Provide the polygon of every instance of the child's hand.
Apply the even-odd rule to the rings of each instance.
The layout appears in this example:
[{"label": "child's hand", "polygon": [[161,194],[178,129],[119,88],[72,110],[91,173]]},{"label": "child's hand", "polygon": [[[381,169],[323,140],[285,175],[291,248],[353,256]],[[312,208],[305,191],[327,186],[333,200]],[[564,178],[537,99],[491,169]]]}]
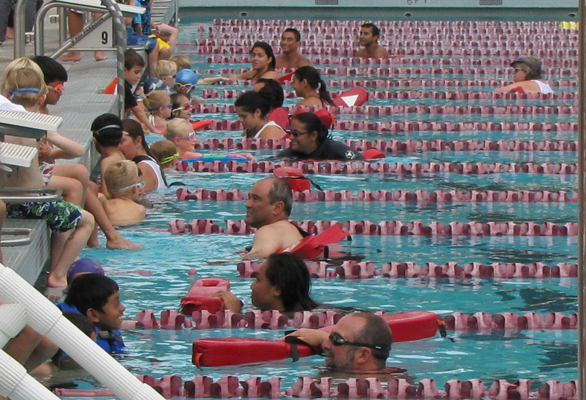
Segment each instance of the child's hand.
[{"label": "child's hand", "polygon": [[39,140],[39,154],[38,152],[40,162],[53,163],[55,162],[55,160],[51,155],[51,154],[54,149],[53,145],[52,145],[45,140],[41,140],[40,142]]}]

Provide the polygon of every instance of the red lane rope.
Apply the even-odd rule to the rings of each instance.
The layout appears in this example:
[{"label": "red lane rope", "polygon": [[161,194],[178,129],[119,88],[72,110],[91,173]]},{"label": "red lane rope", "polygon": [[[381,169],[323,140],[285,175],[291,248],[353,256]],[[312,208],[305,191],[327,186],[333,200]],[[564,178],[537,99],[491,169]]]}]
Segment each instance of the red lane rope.
[{"label": "red lane rope", "polygon": [[[312,277],[323,278],[356,279],[365,279],[380,275],[392,278],[443,278],[447,277],[461,279],[478,278],[525,279],[538,278],[536,279],[578,277],[577,264],[561,263],[552,266],[539,262],[527,264],[517,263],[494,263],[487,265],[477,262],[467,263],[461,266],[454,262],[449,262],[439,265],[433,262],[428,262],[421,265],[411,262],[390,262],[382,264],[378,270],[373,262],[344,261],[340,264],[332,264],[325,261],[305,261]],[[247,260],[238,263],[237,268],[240,277],[250,278],[255,277],[260,267],[259,263]]]},{"label": "red lane rope", "polygon": [[[542,225],[531,222],[517,224],[513,222],[493,222],[483,223],[472,221],[465,223],[455,221],[448,223],[444,223],[436,221],[431,222],[429,226],[424,225],[419,221],[415,221],[405,224],[400,221],[383,221],[376,223],[369,221],[346,221],[342,222],[322,220],[314,221],[305,220],[300,222],[290,221],[310,234],[318,234],[322,232],[333,224],[339,224],[341,228],[352,234],[373,235],[377,236],[398,235],[431,236],[435,235],[456,236],[577,236],[578,230],[578,223],[569,222],[562,225],[546,222]],[[242,220],[225,220],[226,227],[222,227],[211,220],[193,220],[187,225],[183,219],[176,219],[169,222],[169,232],[176,234],[190,233],[195,234],[205,234],[220,233],[238,235],[248,235],[255,232],[255,229],[250,227]]]},{"label": "red lane rope", "polygon": [[[375,162],[377,163],[359,162],[317,161],[306,161],[302,162],[291,162],[290,166],[300,169],[304,174],[317,174],[332,175],[336,174],[347,175],[385,173],[403,174],[442,173],[453,173],[467,175],[482,175],[506,173],[523,173],[565,175],[577,174],[578,164],[572,164],[548,162],[539,164],[533,163],[472,163],[466,162],[460,163],[444,162],[440,163],[432,162],[421,163],[415,162],[405,164],[397,162],[393,163]],[[190,167],[189,161],[182,161],[177,166],[178,171],[206,172],[272,173],[277,165],[269,161],[254,162],[250,161],[240,163],[236,161],[230,161],[226,163],[219,161],[208,162],[202,161],[193,162]],[[280,166],[289,164],[281,161]]]},{"label": "red lane rope", "polygon": [[[430,192],[423,190],[418,190],[411,192],[404,190],[389,191],[385,190],[372,191],[362,190],[355,193],[345,190],[339,191],[326,190],[319,192],[312,190],[308,190],[301,192],[293,192],[293,201],[298,202],[318,202],[322,201],[347,202],[357,201],[376,202],[406,202],[429,203],[472,202],[516,202],[529,203],[536,202],[575,203],[578,199],[577,193],[564,191],[551,192],[547,191],[494,191],[490,190],[484,191],[471,191],[467,192],[456,190],[448,191],[438,190]],[[197,189],[193,192],[185,188],[181,188],[176,191],[178,201],[194,200],[199,201],[247,201],[247,194],[238,189],[233,189],[229,191],[220,189],[216,190]]]},{"label": "red lane rope", "polygon": [[[347,139],[343,142],[355,150],[362,151],[369,149],[375,149],[382,152],[403,153],[416,153],[434,151],[577,151],[578,141],[554,141],[548,140],[538,141],[506,140],[502,139],[497,141],[467,139],[469,140],[445,140],[441,139],[425,140],[416,140],[412,139],[402,140],[393,139],[389,140],[369,140],[363,139],[359,140]],[[251,139],[235,140],[231,138],[219,139],[213,138],[197,144],[197,148],[214,150],[221,149],[263,149],[270,148],[276,150],[290,147],[290,139],[268,141],[261,139]]]},{"label": "red lane rope", "polygon": [[[143,382],[157,389],[167,398],[268,398],[277,399],[285,397],[308,398],[389,399],[407,398],[428,399],[511,399],[526,400],[539,398],[544,399],[577,399],[578,381],[562,382],[550,380],[539,386],[535,392],[531,391],[531,379],[520,379],[512,383],[497,378],[490,384],[479,379],[462,380],[452,379],[444,383],[444,390],[439,390],[435,379],[421,378],[418,383],[411,384],[406,379],[390,378],[383,383],[376,378],[351,378],[335,386],[331,377],[322,377],[319,381],[310,376],[302,376],[288,389],[282,390],[280,376],[264,380],[260,377],[221,376],[217,381],[207,376],[199,375],[192,379],[184,382],[180,376],[166,375],[159,380],[150,375],[141,375],[137,377]],[[61,397],[82,397],[113,396],[113,392],[106,390],[55,389],[55,394]]]},{"label": "red lane rope", "polygon": [[[136,314],[136,321],[124,321],[122,329],[127,330],[141,329],[154,330],[162,329],[167,330],[200,329],[236,329],[243,328],[255,330],[264,329],[277,330],[289,328],[307,328],[316,329],[336,324],[344,315],[331,311],[313,313],[309,311],[296,312],[291,319],[276,310],[253,310],[240,314],[225,310],[212,313],[206,310],[192,312],[192,320],[174,310],[165,310],[160,313],[160,319],[157,319],[153,310],[144,310]],[[567,315],[559,312],[543,313],[528,312],[524,314],[517,314],[509,312],[492,314],[484,312],[469,314],[454,312],[437,318],[445,324],[447,330],[458,331],[483,331],[495,329],[522,330],[558,330],[567,329],[574,330],[578,328],[577,313]],[[386,312],[377,312],[379,316]]]}]

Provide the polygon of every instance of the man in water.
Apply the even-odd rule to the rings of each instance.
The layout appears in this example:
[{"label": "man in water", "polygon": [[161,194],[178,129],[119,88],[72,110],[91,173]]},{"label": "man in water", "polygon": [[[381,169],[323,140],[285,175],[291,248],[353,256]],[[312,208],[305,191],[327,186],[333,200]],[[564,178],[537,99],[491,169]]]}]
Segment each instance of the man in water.
[{"label": "man in water", "polygon": [[298,48],[301,43],[300,32],[293,28],[287,28],[282,34],[280,42],[280,46],[283,54],[276,57],[276,69],[296,69],[304,66],[311,65],[308,59],[299,54]]},{"label": "man in water", "polygon": [[245,259],[264,258],[301,240],[303,237],[297,227],[291,224],[288,220],[292,207],[292,193],[288,180],[273,178],[265,178],[256,183],[249,192],[246,207],[247,211],[245,221],[247,225],[257,229],[251,250],[242,256]]},{"label": "man in water", "polygon": [[359,40],[360,45],[365,47],[355,52],[354,56],[362,58],[388,58],[389,55],[388,51],[378,44],[380,32],[379,28],[375,25],[371,23],[366,23],[361,26]]},{"label": "man in water", "polygon": [[386,367],[386,360],[390,353],[392,341],[392,333],[385,320],[376,315],[364,312],[355,312],[344,317],[333,327],[330,333],[323,330],[313,329],[300,329],[288,335],[296,337],[311,346],[321,346],[326,357],[325,365],[334,371],[358,374],[375,374],[405,371]]}]

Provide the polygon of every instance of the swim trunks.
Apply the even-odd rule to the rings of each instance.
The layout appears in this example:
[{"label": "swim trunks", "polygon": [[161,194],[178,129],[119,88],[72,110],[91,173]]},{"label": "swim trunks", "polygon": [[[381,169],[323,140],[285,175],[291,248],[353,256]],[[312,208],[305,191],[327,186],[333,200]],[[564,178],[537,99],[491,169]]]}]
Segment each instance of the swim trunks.
[{"label": "swim trunks", "polygon": [[20,204],[6,204],[7,216],[12,218],[29,219],[44,219],[47,223],[50,229],[55,232],[65,232],[78,226],[82,217],[81,208],[71,203],[61,200],[45,202],[28,202]]}]

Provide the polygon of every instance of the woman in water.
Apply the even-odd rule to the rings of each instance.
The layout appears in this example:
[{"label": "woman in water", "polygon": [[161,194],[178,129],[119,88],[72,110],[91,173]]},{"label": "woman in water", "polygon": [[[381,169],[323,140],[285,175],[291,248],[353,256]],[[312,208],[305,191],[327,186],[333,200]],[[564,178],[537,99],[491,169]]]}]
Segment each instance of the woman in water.
[{"label": "woman in water", "polygon": [[[307,267],[302,259],[291,253],[276,253],[269,256],[267,260],[261,265],[257,273],[256,279],[251,285],[251,299],[253,305],[263,311],[268,310],[276,310],[292,318],[296,311],[310,311],[318,306],[309,295],[311,284],[311,278]],[[226,291],[218,291],[214,296],[223,300],[225,309],[238,313],[242,310],[242,303],[235,295]]]},{"label": "woman in water", "polygon": [[541,60],[535,57],[527,56],[517,58],[511,65],[514,69],[513,83],[502,88],[495,89],[493,93],[505,93],[509,92],[530,93],[545,93],[543,94],[554,93],[547,81],[542,79]]},{"label": "woman in water", "polygon": [[267,43],[259,41],[255,43],[250,53],[251,59],[252,69],[240,75],[233,74],[229,76],[232,81],[243,80],[249,80],[256,81],[262,78],[269,79],[278,79],[279,75],[275,72],[276,60],[271,46]]},{"label": "woman in water", "polygon": [[319,72],[316,68],[309,66],[305,66],[296,70],[291,80],[291,85],[298,96],[304,98],[295,105],[300,106],[321,106],[334,105],[332,100],[326,89],[326,83],[322,80]]},{"label": "woman in water", "polygon": [[123,135],[119,145],[119,149],[124,155],[127,160],[131,160],[135,162],[141,172],[141,178],[145,181],[144,192],[146,193],[155,190],[165,189],[167,186],[163,173],[157,161],[153,158],[145,139],[143,130],[141,126],[137,121],[130,119],[122,120],[123,126]]},{"label": "woman in water", "polygon": [[258,92],[250,91],[242,94],[235,100],[236,112],[244,128],[243,136],[247,138],[256,139],[282,139],[287,133],[276,123],[267,119],[270,109],[269,105]]}]

